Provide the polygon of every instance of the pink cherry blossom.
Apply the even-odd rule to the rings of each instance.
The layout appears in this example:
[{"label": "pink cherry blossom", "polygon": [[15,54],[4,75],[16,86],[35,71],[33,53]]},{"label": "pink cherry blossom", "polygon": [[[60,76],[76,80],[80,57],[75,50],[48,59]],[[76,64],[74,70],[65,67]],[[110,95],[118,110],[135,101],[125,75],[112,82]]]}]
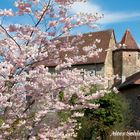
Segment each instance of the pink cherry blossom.
[{"label": "pink cherry blossom", "polygon": [[[85,0],[49,0],[45,1],[39,0],[16,0],[15,4],[16,10],[12,11],[11,9],[0,10],[0,16],[6,16],[14,19],[16,17],[23,20],[25,15],[26,16],[33,21],[30,25],[25,22],[21,25],[12,23],[7,25],[0,25],[0,31],[1,35],[0,42],[0,54],[3,59],[0,64],[0,113],[2,120],[0,131],[0,139],[15,139],[19,140],[24,139],[34,140],[39,139],[43,140],[56,139],[65,139],[77,136],[74,130],[77,125],[76,117],[82,117],[84,113],[77,113],[81,110],[86,108],[97,109],[99,105],[88,102],[102,97],[106,94],[108,90],[100,90],[87,96],[92,86],[100,85],[101,86],[105,85],[106,79],[99,76],[91,75],[88,71],[81,69],[71,68],[76,62],[86,62],[87,58],[91,56],[96,56],[103,50],[99,49],[96,49],[96,43],[100,43],[100,39],[96,39],[94,43],[89,46],[85,46],[83,49],[86,54],[79,55],[79,46],[83,44],[82,35],[81,33],[71,39],[71,31],[76,27],[83,26],[90,26],[102,17],[98,15],[81,13],[74,15],[68,12],[71,4],[75,2],[80,2]],[[59,120],[58,113],[62,111],[69,111],[73,112],[66,123]],[[71,104],[70,101],[74,95],[76,98],[75,104]],[[56,72],[49,72],[52,67],[56,68],[52,70]],[[63,98],[59,99],[61,94],[63,94]],[[74,55],[71,57],[72,51]],[[80,74],[84,72],[84,75]]]}]

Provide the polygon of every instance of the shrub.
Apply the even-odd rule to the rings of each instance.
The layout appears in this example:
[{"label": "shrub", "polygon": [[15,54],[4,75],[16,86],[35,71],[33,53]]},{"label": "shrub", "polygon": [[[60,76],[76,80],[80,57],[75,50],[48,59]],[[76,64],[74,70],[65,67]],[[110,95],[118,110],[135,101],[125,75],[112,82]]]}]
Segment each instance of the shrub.
[{"label": "shrub", "polygon": [[[83,116],[80,120],[79,118],[79,122],[81,122],[81,128],[78,132],[78,136],[77,139],[80,140],[95,140],[99,135],[102,139],[103,140],[107,138],[107,135],[109,135],[111,131],[116,130],[122,130],[127,129],[128,126],[131,119],[130,110],[128,110],[129,106],[129,105],[123,97],[119,94],[117,94],[112,91],[103,97],[95,101],[90,101],[94,103],[96,103],[95,102],[100,104],[100,106],[99,108],[95,110],[91,109],[86,109],[84,113],[84,118]],[[128,114],[130,115],[125,115]]]}]

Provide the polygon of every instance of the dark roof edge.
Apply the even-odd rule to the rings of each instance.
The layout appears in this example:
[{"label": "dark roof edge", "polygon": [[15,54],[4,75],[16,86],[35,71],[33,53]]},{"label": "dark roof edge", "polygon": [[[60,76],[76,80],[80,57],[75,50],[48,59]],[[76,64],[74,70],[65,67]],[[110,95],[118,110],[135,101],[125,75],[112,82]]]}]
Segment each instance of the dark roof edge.
[{"label": "dark roof edge", "polygon": [[119,49],[113,50],[113,52],[124,51],[135,51],[140,52],[140,49],[131,49],[125,48],[127,49]]},{"label": "dark roof edge", "polygon": [[[95,63],[90,63],[78,64],[74,64],[71,66],[77,66],[90,65],[95,65],[104,64],[104,62],[99,62]],[[46,67],[50,68],[54,68],[58,65],[52,66],[47,66],[46,64]]]},{"label": "dark roof edge", "polygon": [[128,90],[135,87],[139,87],[140,85],[140,84],[128,84],[130,85],[119,86],[116,88],[120,91],[122,91],[128,89]]}]

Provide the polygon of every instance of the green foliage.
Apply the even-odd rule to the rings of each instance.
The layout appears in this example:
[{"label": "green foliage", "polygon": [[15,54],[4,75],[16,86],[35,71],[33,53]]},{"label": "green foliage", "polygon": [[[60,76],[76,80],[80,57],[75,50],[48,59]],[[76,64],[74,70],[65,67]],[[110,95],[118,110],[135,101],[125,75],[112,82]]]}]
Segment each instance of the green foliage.
[{"label": "green foliage", "polygon": [[100,99],[99,99],[95,101],[91,101],[91,102],[100,104],[100,106],[99,108],[95,110],[91,109],[87,109],[86,108],[84,117],[80,119],[82,126],[83,127],[79,130],[78,135],[78,140],[93,140],[98,136],[102,136],[102,140],[103,138],[103,136],[107,135],[113,130],[124,130],[124,129],[129,122],[130,118],[126,118],[131,115],[125,115],[131,112],[128,111],[128,104],[122,96],[113,92],[111,92]]},{"label": "green foliage", "polygon": [[95,93],[97,91],[97,87],[96,86],[92,86],[90,90],[90,94],[93,93]]},{"label": "green foliage", "polygon": [[1,127],[4,122],[4,120],[1,116],[0,119],[0,125]]},{"label": "green foliage", "polygon": [[[73,113],[73,111],[67,110],[63,110],[59,112],[58,113],[58,114],[60,121],[64,122],[68,121],[68,120]],[[70,105],[75,105],[77,101],[77,95],[75,94],[73,94],[70,99],[69,102]],[[62,103],[64,100],[64,96],[65,96],[63,91],[59,92],[59,99]]]},{"label": "green foliage", "polygon": [[[60,119],[60,121],[64,121],[64,122],[68,120],[68,119],[71,115],[73,112],[73,111],[68,110],[64,110],[59,112],[58,111],[58,115]],[[73,105],[76,104],[77,99],[77,95],[75,94],[73,94],[70,99],[69,102],[69,104]],[[62,103],[64,100],[64,92],[62,91],[60,92],[59,93],[59,98]]]},{"label": "green foliage", "polygon": [[[92,109],[85,109],[84,112],[85,116],[76,120],[80,123],[82,128],[78,131],[78,135],[77,139],[80,140],[93,140],[97,139],[95,138],[101,135],[102,139],[107,139],[105,138],[111,131],[115,130],[119,130],[120,131],[126,129],[128,127],[126,127],[129,123],[131,119],[131,113],[129,110],[129,106],[125,99],[120,95],[113,92],[111,92],[109,93],[103,97],[97,100],[92,100],[89,102],[100,104],[100,107],[97,109],[96,110]],[[64,110],[58,113],[60,120],[66,122],[68,119],[73,113],[72,111],[68,110]],[[77,101],[77,96],[78,95],[74,94],[69,101],[70,104],[74,106]],[[63,91],[59,93],[59,97],[60,101],[64,102],[64,93]],[[87,95],[90,95],[91,93],[95,93],[97,90],[98,89],[94,86]],[[82,112],[84,111],[82,110],[81,110]]]},{"label": "green foliage", "polygon": [[64,92],[62,91],[59,92],[59,97],[60,101],[63,101],[64,99]]},{"label": "green foliage", "polygon": [[69,111],[60,111],[59,113],[58,111],[58,115],[61,121],[66,122],[70,116],[71,114],[71,112]]},{"label": "green foliage", "polygon": [[71,105],[75,105],[77,101],[77,95],[75,94],[73,94],[70,100],[69,101],[69,102]]}]

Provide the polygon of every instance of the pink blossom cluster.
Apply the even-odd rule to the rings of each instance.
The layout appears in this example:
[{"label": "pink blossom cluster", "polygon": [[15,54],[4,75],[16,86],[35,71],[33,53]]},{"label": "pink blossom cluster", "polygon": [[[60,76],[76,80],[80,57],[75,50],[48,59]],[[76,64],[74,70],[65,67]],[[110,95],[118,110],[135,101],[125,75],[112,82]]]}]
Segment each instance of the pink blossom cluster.
[{"label": "pink blossom cluster", "polygon": [[13,14],[12,9],[7,9],[9,10],[6,9],[2,10],[1,8],[0,10],[0,16],[13,16]]},{"label": "pink blossom cluster", "polygon": [[[108,91],[104,90],[99,90],[98,92],[87,95],[90,91],[91,87],[98,85],[102,85],[103,86],[106,81],[105,79],[99,76],[91,76],[89,72],[83,70],[73,69],[67,69],[77,62],[84,61],[90,56],[90,54],[94,55],[98,54],[101,50],[96,50],[96,43],[100,42],[99,40],[95,40],[95,42],[91,48],[88,47],[84,50],[87,52],[83,55],[78,55],[79,47],[83,42],[81,33],[71,39],[70,33],[73,28],[84,25],[89,25],[99,19],[100,17],[90,14],[82,14],[82,13],[70,16],[66,6],[80,0],[48,0],[44,1],[40,0],[17,0],[15,4],[18,10],[14,12],[11,10],[0,10],[0,16],[10,16],[19,15],[22,19],[26,14],[33,18],[33,23],[29,26],[26,22],[22,25],[13,23],[7,26],[0,24],[0,31],[1,35],[0,42],[0,54],[2,59],[0,63],[0,139],[10,139],[10,138],[18,140],[25,139],[34,140],[39,139],[43,140],[56,139],[63,139],[76,136],[75,127],[77,124],[75,117],[81,117],[83,114],[77,112],[82,109],[88,108],[93,109],[97,109],[99,105],[90,103],[90,100],[94,100],[102,97]],[[59,120],[57,124],[55,121],[59,118],[58,113],[62,111],[69,111],[75,112],[70,117],[67,122],[62,122]],[[50,113],[54,118],[54,125],[48,122]],[[74,104],[69,102],[74,95],[77,98]],[[49,66],[56,66],[54,73],[50,71]],[[74,50],[75,55],[72,58],[69,54]],[[80,74],[84,72],[84,75]],[[62,57],[64,58],[62,62]]]},{"label": "pink blossom cluster", "polygon": [[85,2],[87,0],[55,0],[55,2],[59,3],[57,4],[66,5],[70,5],[74,3],[75,2]]}]

